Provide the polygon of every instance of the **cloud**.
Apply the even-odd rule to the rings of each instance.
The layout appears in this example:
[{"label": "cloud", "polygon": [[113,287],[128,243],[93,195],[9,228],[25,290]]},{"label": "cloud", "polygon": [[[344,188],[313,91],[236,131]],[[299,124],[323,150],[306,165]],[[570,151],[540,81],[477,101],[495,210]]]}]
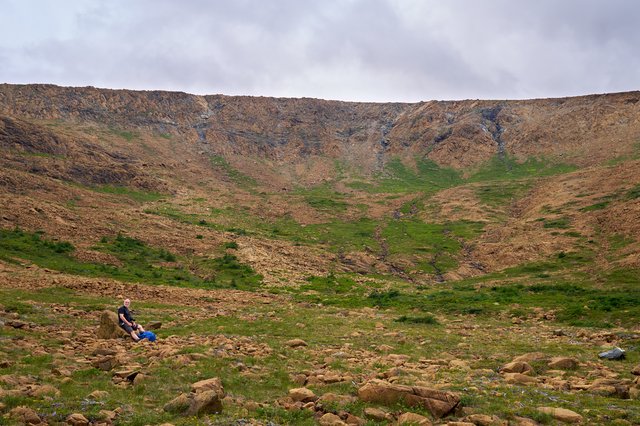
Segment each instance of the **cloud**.
[{"label": "cloud", "polygon": [[523,2],[496,0],[481,2],[457,0],[326,0],[320,3],[279,0],[264,2],[245,0],[227,1],[113,0],[109,2],[71,0],[67,2],[0,0],[0,5],[10,18],[0,33],[0,81],[28,83],[36,82],[121,88],[179,90],[203,94],[212,93],[333,98],[349,100],[404,101],[464,98],[515,98],[558,96],[638,89],[640,59],[635,51],[640,42],[639,20],[640,4],[632,0],[578,0]]}]

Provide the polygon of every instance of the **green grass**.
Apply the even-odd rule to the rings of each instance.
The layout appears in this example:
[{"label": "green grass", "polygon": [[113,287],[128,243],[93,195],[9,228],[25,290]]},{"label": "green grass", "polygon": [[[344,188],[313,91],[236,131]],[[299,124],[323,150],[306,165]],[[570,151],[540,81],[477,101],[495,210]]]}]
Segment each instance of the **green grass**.
[{"label": "green grass", "polygon": [[242,188],[248,189],[252,189],[257,186],[257,182],[254,178],[247,176],[231,166],[224,157],[216,155],[211,155],[210,160],[211,164],[214,169],[222,171],[231,181],[237,185]]},{"label": "green grass", "polygon": [[360,181],[352,182],[347,185],[353,188],[366,191],[372,193],[396,193],[419,192],[433,194],[440,190],[458,185],[463,182],[461,175],[458,171],[448,168],[444,168],[439,166],[434,162],[426,158],[416,160],[416,168],[415,170],[403,164],[399,158],[392,158],[385,166],[385,170],[377,176],[375,184]]},{"label": "green grass", "polygon": [[630,200],[632,200],[640,198],[640,184],[635,186],[626,193],[626,198]]},{"label": "green grass", "polygon": [[525,195],[528,190],[532,187],[533,183],[531,180],[515,180],[511,181],[496,181],[489,183],[487,183],[474,187],[475,194],[483,204],[493,207],[508,205]]},{"label": "green grass", "polygon": [[137,132],[128,130],[118,129],[114,128],[110,129],[111,133],[129,142],[130,142],[140,137],[140,134]]},{"label": "green grass", "polygon": [[34,234],[15,229],[13,230],[0,230],[0,259],[14,263],[27,260],[40,266],[72,274],[94,277],[98,276],[114,278],[122,281],[209,288],[233,288],[253,290],[261,285],[262,277],[254,272],[250,267],[239,262],[235,256],[227,254],[213,259],[196,257],[181,258],[162,248],[151,247],[140,241],[120,234],[113,238],[104,237],[93,249],[114,255],[122,264],[118,266],[113,265],[81,262],[72,256],[73,246],[66,242],[57,242],[44,239],[38,234]]},{"label": "green grass", "polygon": [[99,186],[93,186],[88,188],[91,190],[102,193],[118,195],[122,195],[127,197],[135,201],[142,203],[147,202],[156,201],[164,197],[165,195],[159,193],[153,192],[141,191],[133,189],[128,187],[111,185],[103,185]]},{"label": "green grass", "polygon": [[520,162],[510,156],[502,157],[496,156],[479,168],[468,180],[471,182],[479,182],[501,180],[509,180],[549,176],[571,172],[577,170],[576,166],[553,162],[543,158],[528,158],[524,162]]},{"label": "green grass", "polygon": [[548,219],[546,218],[542,219],[544,228],[561,229],[566,229],[570,228],[570,222],[571,224],[570,218],[566,217],[559,217],[561,218]]}]

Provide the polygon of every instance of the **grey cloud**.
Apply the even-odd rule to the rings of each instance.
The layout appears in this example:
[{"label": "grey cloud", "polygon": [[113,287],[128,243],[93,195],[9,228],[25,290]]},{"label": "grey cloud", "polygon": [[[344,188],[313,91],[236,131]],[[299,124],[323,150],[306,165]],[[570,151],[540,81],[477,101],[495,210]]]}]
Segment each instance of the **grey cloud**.
[{"label": "grey cloud", "polygon": [[[22,43],[19,36],[0,42],[0,82],[50,82],[59,84],[190,91],[197,93],[218,93],[275,96],[307,96],[359,100],[413,101],[429,99],[538,97],[637,89],[640,72],[639,32],[640,4],[632,0],[576,0],[528,2],[497,0],[483,2],[455,0],[445,2],[413,0],[327,0],[322,2],[278,1],[227,1],[116,0],[108,2],[70,1],[70,6],[46,9],[74,24],[63,33],[35,28],[23,37],[30,41]],[[21,16],[38,13],[35,1],[11,2],[9,11],[21,9]]]}]

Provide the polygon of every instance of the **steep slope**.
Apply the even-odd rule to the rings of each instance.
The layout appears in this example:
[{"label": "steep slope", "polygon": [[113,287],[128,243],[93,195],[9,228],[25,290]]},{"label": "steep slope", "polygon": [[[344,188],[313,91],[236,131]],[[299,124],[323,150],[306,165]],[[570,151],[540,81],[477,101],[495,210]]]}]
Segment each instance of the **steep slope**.
[{"label": "steep slope", "polygon": [[18,227],[75,243],[77,259],[105,259],[95,245],[102,239],[123,233],[187,257],[181,262],[201,274],[192,257],[218,256],[225,241],[239,244],[234,255],[257,270],[270,285],[294,285],[310,275],[322,275],[330,271],[389,274],[414,283],[452,281],[540,261],[565,253],[591,253],[588,261],[575,268],[638,267],[638,201],[634,191],[640,183],[637,160],[640,137],[640,92],[527,101],[437,101],[414,104],[351,103],[310,99],[280,99],[60,87],[44,85],[0,85],[0,176],[3,229]]}]

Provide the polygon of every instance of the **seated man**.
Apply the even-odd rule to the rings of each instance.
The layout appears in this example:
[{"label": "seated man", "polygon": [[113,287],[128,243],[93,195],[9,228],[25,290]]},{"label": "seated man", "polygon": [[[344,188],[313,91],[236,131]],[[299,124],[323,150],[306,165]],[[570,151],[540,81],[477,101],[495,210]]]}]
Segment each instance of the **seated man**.
[{"label": "seated man", "polygon": [[134,341],[139,341],[140,339],[138,336],[137,332],[141,332],[141,333],[145,331],[141,325],[137,324],[131,314],[129,309],[130,303],[130,299],[125,299],[122,306],[118,309],[119,326],[129,333]]}]

